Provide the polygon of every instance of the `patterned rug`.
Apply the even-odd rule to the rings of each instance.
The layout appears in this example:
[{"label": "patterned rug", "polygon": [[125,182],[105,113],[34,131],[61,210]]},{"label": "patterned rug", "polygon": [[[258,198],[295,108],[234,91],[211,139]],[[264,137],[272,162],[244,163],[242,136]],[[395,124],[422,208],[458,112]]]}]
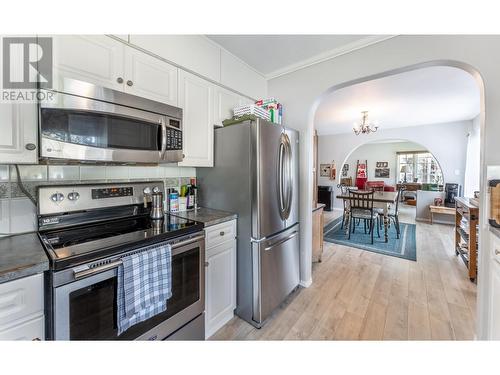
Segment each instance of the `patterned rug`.
[{"label": "patterned rug", "polygon": [[332,222],[326,225],[324,229],[324,240],[328,242],[335,243],[378,253],[402,258],[410,260],[416,261],[416,224],[400,223],[401,234],[398,240],[395,226],[392,222],[388,232],[389,239],[387,243],[384,242],[384,231],[380,229],[380,239],[377,235],[376,228],[374,235],[374,245],[371,244],[371,235],[364,232],[363,222],[356,227],[355,233],[351,233],[351,239],[349,240],[345,231],[345,228],[341,229],[342,217],[339,217]]}]

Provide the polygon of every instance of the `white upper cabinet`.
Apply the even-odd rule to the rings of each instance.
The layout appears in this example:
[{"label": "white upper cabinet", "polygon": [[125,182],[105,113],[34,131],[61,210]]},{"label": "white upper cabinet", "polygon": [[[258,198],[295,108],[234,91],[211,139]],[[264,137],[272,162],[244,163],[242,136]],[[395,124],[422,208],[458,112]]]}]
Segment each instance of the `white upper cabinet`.
[{"label": "white upper cabinet", "polygon": [[222,121],[233,117],[233,109],[243,104],[243,98],[239,95],[233,92],[220,87],[216,87],[215,92],[214,124],[214,125],[219,126],[223,126]]},{"label": "white upper cabinet", "polygon": [[206,38],[200,35],[129,35],[130,43],[142,48],[167,60],[212,80],[218,82],[220,81],[220,48]]},{"label": "white upper cabinet", "polygon": [[0,163],[33,164],[38,163],[38,152],[37,148],[38,142],[37,136],[38,132],[37,117],[37,107],[35,103],[0,103]]},{"label": "white upper cabinet", "polygon": [[183,108],[183,148],[185,156],[183,161],[177,165],[181,166],[204,167],[209,167],[213,166],[214,117],[213,113],[214,105],[214,85],[211,83],[197,76],[181,70],[179,72],[179,107]]},{"label": "white upper cabinet", "polygon": [[94,35],[90,36],[53,36],[54,85],[54,88],[61,88],[64,78],[71,78],[95,84],[101,86],[117,90],[123,90],[124,58],[124,44],[107,36],[101,35]]},{"label": "white upper cabinet", "polygon": [[125,72],[124,76],[125,82],[125,90],[129,93],[172,105],[177,106],[178,68],[175,67],[163,61],[130,47],[126,47],[125,52]]},{"label": "white upper cabinet", "polygon": [[221,78],[220,83],[234,90],[253,98],[261,99],[265,97],[267,93],[267,83],[266,79],[234,56],[224,50],[221,50]]},{"label": "white upper cabinet", "polygon": [[[38,152],[37,148],[38,142],[37,131],[38,127],[37,120],[37,107],[35,103],[16,101],[0,103],[0,163],[15,163],[36,164],[38,161]],[[13,65],[11,74],[17,75],[18,73],[14,69],[22,70],[22,63]],[[0,51],[0,61],[3,61],[2,49]],[[4,42],[0,38],[0,43]]]},{"label": "white upper cabinet", "polygon": [[173,105],[177,105],[177,68],[159,59],[128,46],[108,36],[96,35],[90,36],[54,36],[54,61],[55,87],[60,88],[64,78],[70,78],[129,93]]}]

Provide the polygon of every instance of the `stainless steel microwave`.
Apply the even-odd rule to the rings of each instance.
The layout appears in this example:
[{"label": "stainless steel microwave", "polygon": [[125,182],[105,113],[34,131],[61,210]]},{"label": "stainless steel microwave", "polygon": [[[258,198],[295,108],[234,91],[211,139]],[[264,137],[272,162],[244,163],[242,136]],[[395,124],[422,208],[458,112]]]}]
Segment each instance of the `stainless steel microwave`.
[{"label": "stainless steel microwave", "polygon": [[44,100],[39,103],[40,149],[40,158],[51,160],[70,160],[84,162],[95,162],[128,164],[172,162],[178,162],[183,160],[182,109],[173,106],[76,80],[65,79],[60,90],[42,90]]}]

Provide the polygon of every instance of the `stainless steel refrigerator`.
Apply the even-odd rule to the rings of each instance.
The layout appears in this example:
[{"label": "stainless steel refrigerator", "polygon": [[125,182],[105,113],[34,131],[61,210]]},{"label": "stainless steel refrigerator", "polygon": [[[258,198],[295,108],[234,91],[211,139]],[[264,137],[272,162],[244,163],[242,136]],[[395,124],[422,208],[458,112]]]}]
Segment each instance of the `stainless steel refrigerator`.
[{"label": "stainless steel refrigerator", "polygon": [[259,328],[271,314],[299,284],[299,226],[298,155],[298,132],[263,120],[256,120],[221,128],[215,129],[214,168],[197,168],[198,183],[200,190],[200,203],[204,206],[238,213],[237,250],[237,315]]}]

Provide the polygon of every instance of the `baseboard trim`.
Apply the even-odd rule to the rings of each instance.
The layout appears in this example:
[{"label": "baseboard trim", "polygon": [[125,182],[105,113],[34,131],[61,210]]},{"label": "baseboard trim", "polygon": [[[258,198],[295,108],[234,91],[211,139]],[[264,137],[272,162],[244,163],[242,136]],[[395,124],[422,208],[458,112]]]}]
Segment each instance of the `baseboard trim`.
[{"label": "baseboard trim", "polygon": [[[438,224],[451,225],[455,225],[455,223],[454,222],[439,220],[434,219],[433,222],[433,223]],[[420,222],[426,223],[430,223],[430,219],[424,218],[415,218],[415,221]]]},{"label": "baseboard trim", "polygon": [[306,281],[302,280],[300,280],[299,285],[305,288],[307,288],[312,285],[312,278],[310,278],[310,279]]}]

